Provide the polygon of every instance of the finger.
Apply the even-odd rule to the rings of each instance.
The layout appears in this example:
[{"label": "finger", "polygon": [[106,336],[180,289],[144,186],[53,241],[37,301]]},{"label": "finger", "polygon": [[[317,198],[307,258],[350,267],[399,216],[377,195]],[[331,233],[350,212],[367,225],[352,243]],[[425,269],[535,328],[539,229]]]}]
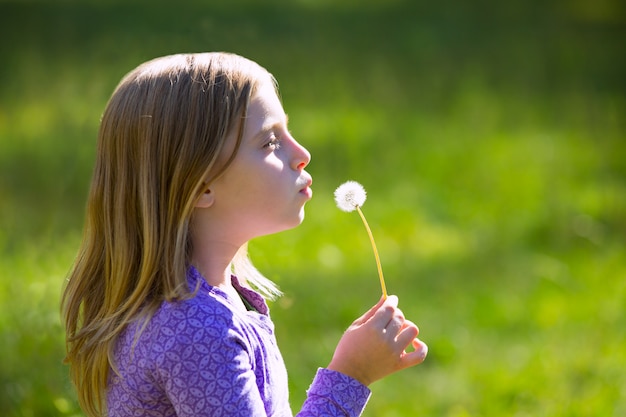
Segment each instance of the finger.
[{"label": "finger", "polygon": [[395,295],[390,295],[385,299],[384,300],[384,304],[390,305],[395,308],[397,308],[398,304],[399,301],[397,296]]},{"label": "finger", "polygon": [[395,335],[401,330],[405,327],[406,320],[402,311],[396,308],[393,312],[393,314],[389,321],[385,326],[385,329],[389,330],[390,327],[393,327],[395,329],[394,334]]},{"label": "finger", "polygon": [[416,365],[422,363],[425,359],[428,353],[428,347],[425,343],[418,339],[414,339],[413,343],[414,351],[407,353],[405,352],[402,356],[400,360],[402,368],[404,368]]},{"label": "finger", "polygon": [[418,327],[413,324],[407,325],[405,320],[405,324],[400,331],[396,337],[396,341],[403,351],[405,349],[416,339],[419,333]]},{"label": "finger", "polygon": [[381,296],[381,297],[377,303],[361,316],[354,321],[352,325],[359,325],[364,323],[371,319],[378,309],[382,306],[385,301],[384,297]]},{"label": "finger", "polygon": [[374,314],[371,319],[373,324],[381,329],[385,329],[394,316],[398,312],[397,308],[398,300],[397,296],[388,296],[383,304]]},{"label": "finger", "polygon": [[[384,332],[393,340],[395,340],[399,332],[403,329],[405,320],[403,315],[401,311],[396,310],[396,312],[391,318],[384,329]],[[408,343],[411,341],[407,342]]]},{"label": "finger", "polygon": [[428,347],[426,343],[421,340],[417,338],[415,338],[412,343],[413,347],[416,351],[421,350],[423,350],[426,355],[428,352]]},{"label": "finger", "polygon": [[403,325],[403,329],[409,327],[413,327],[418,330],[417,331],[417,332],[419,336],[419,327],[412,322],[413,321],[407,320],[405,318]]},{"label": "finger", "polygon": [[353,325],[363,325],[377,316],[376,323],[383,328],[386,326],[395,308],[398,304],[398,297],[391,295],[386,298],[382,297],[375,306],[370,309],[370,310],[354,321]]}]

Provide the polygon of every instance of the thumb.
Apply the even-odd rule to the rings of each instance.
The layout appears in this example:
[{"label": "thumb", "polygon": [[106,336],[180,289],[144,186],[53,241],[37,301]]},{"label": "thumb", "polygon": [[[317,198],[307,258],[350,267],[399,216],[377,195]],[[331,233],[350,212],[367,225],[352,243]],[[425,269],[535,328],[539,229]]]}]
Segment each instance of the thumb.
[{"label": "thumb", "polygon": [[354,321],[353,325],[360,325],[365,323],[370,320],[379,309],[384,305],[390,305],[397,308],[398,302],[398,297],[394,295],[391,295],[386,298],[383,295],[378,302],[364,314],[356,320]]}]

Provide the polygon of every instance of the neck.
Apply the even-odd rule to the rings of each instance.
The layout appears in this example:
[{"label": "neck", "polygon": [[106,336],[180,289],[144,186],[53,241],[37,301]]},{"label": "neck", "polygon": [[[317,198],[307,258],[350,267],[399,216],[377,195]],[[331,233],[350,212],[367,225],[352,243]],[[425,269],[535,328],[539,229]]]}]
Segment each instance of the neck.
[{"label": "neck", "polygon": [[237,291],[232,285],[231,276],[231,264],[233,259],[239,248],[235,245],[222,242],[209,241],[199,245],[199,242],[194,242],[194,246],[192,260],[194,266],[205,279],[209,285],[219,288],[226,293],[229,294],[229,298],[236,308],[243,312],[248,311]]},{"label": "neck", "polygon": [[231,286],[231,264],[233,259],[239,248],[236,246],[226,242],[205,241],[201,242],[193,241],[192,263],[207,281],[209,285],[218,287]]},{"label": "neck", "polygon": [[190,235],[192,246],[191,262],[198,270],[206,280],[209,285],[226,288],[232,287],[231,280],[231,265],[235,256],[245,241],[243,236],[239,236],[235,233],[236,229],[230,222],[225,220],[219,213],[215,214],[211,208],[196,208],[195,212],[191,219],[190,226]]}]

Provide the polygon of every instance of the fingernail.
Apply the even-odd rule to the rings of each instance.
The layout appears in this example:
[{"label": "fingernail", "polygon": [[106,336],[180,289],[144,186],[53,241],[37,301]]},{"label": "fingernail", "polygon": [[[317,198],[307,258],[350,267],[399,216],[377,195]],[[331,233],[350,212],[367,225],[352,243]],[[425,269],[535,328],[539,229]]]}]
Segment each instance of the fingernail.
[{"label": "fingernail", "polygon": [[387,297],[387,301],[391,304],[395,306],[399,305],[398,304],[398,297],[395,295],[390,295]]}]

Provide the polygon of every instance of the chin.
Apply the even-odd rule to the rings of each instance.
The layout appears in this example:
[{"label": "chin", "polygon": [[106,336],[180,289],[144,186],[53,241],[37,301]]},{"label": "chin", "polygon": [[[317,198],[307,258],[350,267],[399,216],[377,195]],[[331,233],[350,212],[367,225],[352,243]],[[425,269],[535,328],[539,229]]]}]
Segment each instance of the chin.
[{"label": "chin", "polygon": [[301,225],[304,220],[305,216],[304,207],[299,213],[297,217],[292,220],[294,221],[285,224],[285,228],[282,230],[287,230],[295,228],[300,225]]},{"label": "chin", "polygon": [[299,226],[304,221],[305,217],[305,214],[304,205],[300,211],[298,218],[298,223],[293,227]]},{"label": "chin", "polygon": [[304,220],[304,214],[303,214],[297,218],[293,223],[286,225],[285,229],[283,230],[287,230],[295,228],[302,224],[302,223]]},{"label": "chin", "polygon": [[267,230],[259,234],[258,237],[263,236],[270,235],[293,229],[300,225],[304,219],[304,211],[302,210],[298,216],[292,220],[284,222],[281,226],[275,229],[271,230]]}]

